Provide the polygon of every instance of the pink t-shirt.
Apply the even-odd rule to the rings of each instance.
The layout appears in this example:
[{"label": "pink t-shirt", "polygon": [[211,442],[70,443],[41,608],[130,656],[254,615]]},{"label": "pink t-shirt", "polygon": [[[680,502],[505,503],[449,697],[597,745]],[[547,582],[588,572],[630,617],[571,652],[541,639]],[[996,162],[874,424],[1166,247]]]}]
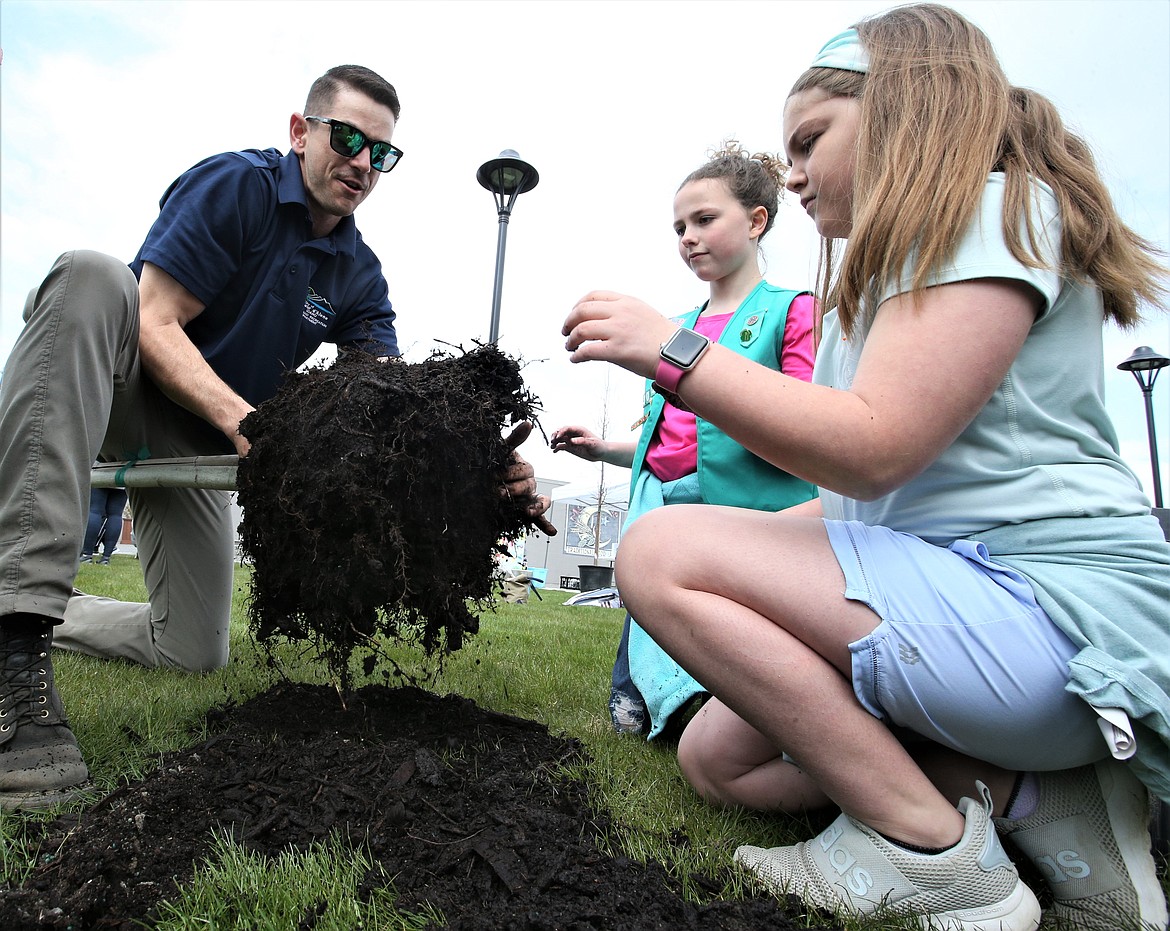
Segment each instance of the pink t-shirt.
[{"label": "pink t-shirt", "polygon": [[[648,469],[663,482],[672,481],[695,472],[697,468],[697,428],[694,414],[680,409],[667,402],[655,433],[648,446],[645,462]],[[811,295],[800,295],[793,300],[789,308],[782,341],[781,370],[784,374],[811,382],[814,358],[812,335],[815,301]],[[695,331],[717,342],[733,313],[716,315],[700,315],[694,326]]]}]

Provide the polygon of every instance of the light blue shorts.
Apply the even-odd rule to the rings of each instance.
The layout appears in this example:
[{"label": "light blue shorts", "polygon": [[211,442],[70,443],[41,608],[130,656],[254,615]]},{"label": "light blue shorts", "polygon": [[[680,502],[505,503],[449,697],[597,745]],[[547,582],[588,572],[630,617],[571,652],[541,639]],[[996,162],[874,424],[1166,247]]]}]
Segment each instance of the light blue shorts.
[{"label": "light blue shorts", "polygon": [[1092,708],[1066,690],[1068,661],[1079,651],[1036,602],[1029,582],[1019,573],[991,562],[983,545],[959,540],[948,548],[932,545],[915,536],[853,521],[824,521],[828,536],[846,580],[845,597],[868,605],[881,620],[872,633],[851,644],[853,689],[862,705],[877,718],[969,755],[1012,770],[1048,770],[1072,768],[1103,758],[1108,752]]}]

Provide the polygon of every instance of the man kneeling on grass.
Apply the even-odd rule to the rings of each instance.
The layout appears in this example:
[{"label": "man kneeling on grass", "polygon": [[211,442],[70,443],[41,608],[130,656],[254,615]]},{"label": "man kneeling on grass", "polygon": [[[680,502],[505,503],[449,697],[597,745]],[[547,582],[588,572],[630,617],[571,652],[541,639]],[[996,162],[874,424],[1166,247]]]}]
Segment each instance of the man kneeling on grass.
[{"label": "man kneeling on grass", "polygon": [[[188,488],[132,489],[130,495],[149,603],[135,604],[77,595],[72,588],[88,509],[89,473],[93,462],[249,452],[238,423],[256,406],[273,395],[286,371],[303,364],[324,341],[386,359],[399,356],[392,306],[379,260],[363,241],[351,215],[404,154],[390,142],[401,110],[395,87],[364,66],[333,67],[313,84],[303,112],[290,116],[290,151],[252,150],[214,155],[183,173],[163,196],[159,216],[131,265],[93,252],[64,253],[25,305],[25,327],[8,360],[0,392],[0,637],[0,808],[42,808],[78,796],[89,776],[53,681],[50,645],[139,663],[205,672],[227,662],[233,570],[233,525],[226,492]],[[530,466],[517,456],[501,480],[527,518],[549,530]]]}]

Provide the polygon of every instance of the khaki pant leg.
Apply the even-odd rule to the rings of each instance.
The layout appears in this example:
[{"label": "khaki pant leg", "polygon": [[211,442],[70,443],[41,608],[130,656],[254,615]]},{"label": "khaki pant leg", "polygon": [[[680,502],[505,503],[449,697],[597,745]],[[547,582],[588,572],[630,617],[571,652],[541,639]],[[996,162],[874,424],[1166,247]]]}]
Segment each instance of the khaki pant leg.
[{"label": "khaki pant leg", "polygon": [[69,601],[89,507],[89,475],[106,431],[116,386],[138,381],[138,288],[134,276],[124,264],[96,252],[62,254],[24,308],[26,324],[5,364],[0,389],[0,616],[21,612],[59,620]]},{"label": "khaki pant leg", "polygon": [[[96,655],[123,658],[151,667],[164,666],[204,672],[222,667],[228,662],[230,617],[234,575],[234,527],[230,493],[225,491],[187,488],[129,488],[129,499],[135,522],[135,533],[149,604],[127,603],[87,596],[74,596],[54,637],[55,645]],[[221,453],[205,424],[167,399],[148,379],[143,379],[122,422],[117,403],[103,457],[112,458],[114,449],[141,444],[138,451],[148,458],[176,458]]]},{"label": "khaki pant leg", "polygon": [[63,621],[54,632],[55,645],[96,655],[120,657],[151,666],[169,665],[198,671],[226,663],[232,584],[233,528],[228,494],[190,489],[153,489],[130,492],[150,604],[71,596],[89,504],[89,477],[95,457],[111,460],[218,453],[202,431],[191,429],[192,417],[169,401],[142,375],[138,355],[138,285],[131,271],[121,261],[96,253],[79,251],[61,256],[25,306],[26,326],[7,361],[0,387],[0,617],[21,611]]},{"label": "khaki pant leg", "polygon": [[234,534],[230,494],[224,491],[189,489],[130,489],[138,550],[150,603],[134,604],[86,595],[73,597],[54,636],[54,645],[99,656],[118,657],[151,667],[168,666],[193,671],[208,671],[224,666],[228,661]]}]

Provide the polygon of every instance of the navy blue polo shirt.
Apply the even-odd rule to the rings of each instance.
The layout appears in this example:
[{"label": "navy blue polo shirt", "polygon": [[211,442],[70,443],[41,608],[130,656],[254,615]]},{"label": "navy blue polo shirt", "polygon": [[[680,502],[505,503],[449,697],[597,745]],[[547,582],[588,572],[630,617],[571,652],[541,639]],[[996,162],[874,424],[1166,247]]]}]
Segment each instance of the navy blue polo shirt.
[{"label": "navy blue polo shirt", "polygon": [[139,278],[145,261],[168,273],[206,306],[204,310],[184,330],[219,377],[255,406],[273,395],[286,372],[302,364],[324,341],[393,357],[399,354],[387,286],[378,258],[364,243],[351,216],[342,218],[330,235],[314,239],[298,157],[271,149],[225,153],[205,159],[179,177],[160,200],[160,214],[130,267]]}]

